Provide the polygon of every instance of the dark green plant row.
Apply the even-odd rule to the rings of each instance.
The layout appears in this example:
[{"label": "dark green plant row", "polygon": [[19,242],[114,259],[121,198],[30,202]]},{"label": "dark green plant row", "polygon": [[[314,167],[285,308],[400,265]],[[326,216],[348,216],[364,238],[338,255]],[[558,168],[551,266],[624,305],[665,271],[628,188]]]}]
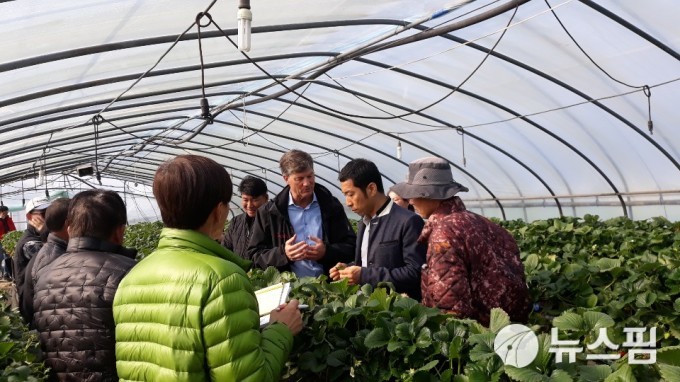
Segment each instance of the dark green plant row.
[{"label": "dark green plant row", "polygon": [[[124,245],[138,250],[138,259],[141,259],[152,252],[157,246],[161,230],[163,226],[162,222],[141,222],[127,227],[124,237]],[[5,251],[11,255],[14,251],[15,246],[19,239],[22,235],[24,231],[13,231],[3,236],[1,242]]]},{"label": "dark green plant row", "polygon": [[571,308],[586,308],[606,313],[621,327],[656,326],[665,337],[680,338],[680,223],[673,223],[663,218],[658,218],[642,221],[632,221],[623,217],[600,222],[597,216],[587,215],[582,219],[572,218],[554,219],[527,224],[520,221],[505,222],[501,223],[513,233],[519,243],[528,283],[534,300],[540,305],[540,316],[549,318]]},{"label": "dark green plant row", "polygon": [[4,291],[0,291],[0,381],[39,381],[44,380],[47,375],[43,363],[36,361],[39,357],[39,348],[37,335],[33,332],[29,332],[21,317],[18,313],[16,309],[12,310],[9,306],[9,296]]},{"label": "dark green plant row", "polygon": [[4,235],[1,241],[2,246],[5,252],[11,255],[13,254],[16,244],[21,237],[24,231],[13,231]]},{"label": "dark green plant row", "polygon": [[656,363],[652,365],[629,365],[627,353],[617,362],[595,362],[586,360],[586,354],[604,354],[607,349],[588,350],[578,355],[575,363],[555,363],[550,348],[550,326],[559,327],[560,339],[578,339],[584,344],[592,343],[597,338],[600,328],[605,328],[610,339],[616,343],[621,334],[614,320],[606,314],[591,309],[575,308],[554,318],[546,325],[544,317],[534,316],[529,324],[538,337],[539,351],[534,363],[522,368],[506,367],[494,351],[494,342],[497,332],[510,323],[508,316],[500,309],[493,309],[489,327],[484,327],[472,320],[462,320],[421,305],[414,300],[395,293],[388,284],[377,288],[352,286],[344,282],[328,283],[324,278],[296,280],[291,273],[279,274],[274,268],[251,271],[251,277],[258,287],[283,281],[293,281],[295,285],[290,295],[310,305],[310,310],[304,314],[305,328],[297,337],[283,381],[321,380],[326,381],[523,381],[642,381],[679,380],[680,372],[680,347],[677,339],[670,336],[657,342]]},{"label": "dark green plant row", "polygon": [[[595,217],[551,219],[528,224],[521,221],[500,222],[517,237],[534,303],[529,325],[539,337],[539,355],[531,365],[521,368],[506,367],[492,349],[496,333],[509,322],[504,312],[495,310],[489,329],[468,320],[460,320],[424,307],[387,289],[358,288],[341,283],[328,283],[321,279],[296,281],[292,295],[313,306],[305,315],[306,327],[298,337],[285,380],[344,380],[485,381],[504,380],[527,381],[680,381],[680,225],[661,218],[638,222],[623,218],[601,221]],[[626,340],[625,327],[657,328],[656,336],[657,362],[652,365],[629,364],[627,349],[620,348],[621,359],[614,361],[586,360],[586,354],[612,354],[604,346],[577,354],[576,363],[555,363],[554,354],[549,353],[551,327],[559,328],[560,340],[578,340],[583,347],[594,342],[603,327],[612,343],[622,345]],[[252,278],[258,286],[295,278],[289,274],[280,275],[272,269],[265,272],[252,271]]]},{"label": "dark green plant row", "polygon": [[159,221],[155,222],[143,222],[132,225],[127,228],[124,235],[124,246],[137,249],[138,253],[136,259],[140,260],[155,250],[158,245],[161,230],[163,226],[162,222]]}]

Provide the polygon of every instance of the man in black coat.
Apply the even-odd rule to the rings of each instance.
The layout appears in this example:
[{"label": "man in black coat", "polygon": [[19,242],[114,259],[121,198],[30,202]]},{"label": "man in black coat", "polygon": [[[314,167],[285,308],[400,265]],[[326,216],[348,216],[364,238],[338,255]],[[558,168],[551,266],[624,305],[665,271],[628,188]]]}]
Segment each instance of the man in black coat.
[{"label": "man in black coat", "polygon": [[46,366],[50,368],[50,379],[64,381],[118,381],[115,361],[115,324],[113,318],[112,303],[119,283],[135,263],[136,251],[121,247],[126,224],[126,208],[121,197],[113,191],[95,189],[81,192],[72,199],[67,215],[69,238],[66,253],[53,260],[40,276],[35,287],[34,304],[34,325],[38,332]]},{"label": "man in black coat", "polygon": [[222,240],[222,245],[239,256],[244,257],[250,238],[257,210],[268,201],[267,188],[266,183],[261,179],[250,176],[246,176],[241,182],[239,186],[239,191],[241,195],[241,202],[244,212],[231,220]]},{"label": "man in black coat", "polygon": [[284,154],[280,160],[280,166],[283,177],[288,185],[274,199],[258,209],[252,231],[252,236],[245,256],[254,262],[254,265],[263,269],[269,266],[277,267],[281,271],[292,271],[299,277],[327,275],[331,267],[339,262],[348,262],[353,258],[356,236],[340,202],[323,186],[316,184],[312,158],[308,153],[298,150],[291,150]]},{"label": "man in black coat", "polygon": [[26,276],[26,268],[29,262],[39,251],[43,245],[41,237],[42,232],[45,228],[45,222],[44,218],[45,212],[50,203],[46,198],[40,197],[35,197],[28,201],[25,208],[26,212],[27,228],[17,243],[15,247],[13,259],[13,269],[19,307],[20,312],[23,316],[27,315],[22,306],[24,289],[24,285],[27,279],[30,283],[30,275]]},{"label": "man in black coat", "polygon": [[42,269],[66,251],[68,239],[68,234],[66,221],[70,199],[66,198],[60,198],[53,201],[45,212],[45,227],[49,232],[47,240],[36,255],[32,257],[26,267],[25,274],[25,279],[22,298],[20,302],[21,310],[23,316],[26,322],[32,327],[33,313],[33,306],[34,288]]},{"label": "man in black coat", "polygon": [[330,277],[335,280],[347,278],[350,284],[370,284],[374,286],[381,282],[391,282],[398,292],[407,294],[418,301],[421,297],[421,287],[420,283],[421,267],[426,258],[427,245],[418,242],[418,238],[424,225],[423,219],[411,211],[395,204],[384,192],[381,175],[376,165],[366,159],[353,159],[341,170],[338,176],[347,206],[362,217],[358,227],[355,260],[353,264],[338,263],[330,271]]}]

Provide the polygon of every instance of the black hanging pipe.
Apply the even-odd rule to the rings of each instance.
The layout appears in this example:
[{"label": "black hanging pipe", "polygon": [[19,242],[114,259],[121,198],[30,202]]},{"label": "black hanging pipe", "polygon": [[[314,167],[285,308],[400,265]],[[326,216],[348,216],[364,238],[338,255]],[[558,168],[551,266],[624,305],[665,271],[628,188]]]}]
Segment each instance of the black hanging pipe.
[{"label": "black hanging pipe", "polygon": [[103,118],[98,114],[92,118],[94,129],[94,141],[95,157],[95,161],[94,166],[96,174],[96,178],[100,186],[102,185],[101,179],[101,175],[98,166],[98,151],[99,129],[99,124]]},{"label": "black hanging pipe", "polygon": [[618,23],[649,42],[665,52],[677,60],[680,60],[680,54],[673,49],[639,28],[595,2],[588,0],[580,0],[580,2],[593,9],[605,16]]}]

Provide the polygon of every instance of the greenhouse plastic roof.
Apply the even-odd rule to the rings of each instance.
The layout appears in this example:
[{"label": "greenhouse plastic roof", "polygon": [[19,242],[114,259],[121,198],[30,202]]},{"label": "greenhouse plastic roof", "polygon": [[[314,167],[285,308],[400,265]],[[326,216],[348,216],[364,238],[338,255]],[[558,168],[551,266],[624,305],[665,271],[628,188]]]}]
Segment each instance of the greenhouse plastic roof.
[{"label": "greenhouse plastic roof", "polygon": [[[157,164],[176,155],[190,153],[209,156],[226,167],[236,184],[247,174],[266,178],[272,195],[285,185],[277,166],[281,153],[296,147],[314,156],[317,180],[342,200],[336,172],[351,159],[362,157],[375,161],[383,174],[386,188],[405,178],[408,162],[428,155],[449,159],[455,179],[471,189],[461,196],[469,208],[491,217],[527,219],[568,215],[628,216],[637,219],[660,215],[680,219],[680,144],[678,99],[680,95],[680,4],[677,0],[545,1],[386,1],[252,0],[253,24],[252,49],[246,55],[235,49],[237,1],[0,1],[0,134],[2,138],[0,181],[6,198],[37,185],[35,179],[43,169],[48,183],[75,182],[79,165],[94,164],[104,180],[150,185]],[[200,100],[204,93],[210,104],[211,118],[201,117]],[[96,186],[94,177],[82,180]],[[235,194],[234,209],[241,203]]]}]

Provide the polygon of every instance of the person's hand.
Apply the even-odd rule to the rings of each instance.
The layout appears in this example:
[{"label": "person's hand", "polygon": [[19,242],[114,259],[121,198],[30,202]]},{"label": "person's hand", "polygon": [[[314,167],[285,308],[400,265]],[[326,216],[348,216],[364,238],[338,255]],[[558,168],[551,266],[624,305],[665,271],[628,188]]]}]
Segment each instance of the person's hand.
[{"label": "person's hand", "polygon": [[340,270],[347,268],[347,264],[343,263],[339,263],[332,267],[329,271],[329,275],[332,280],[336,281],[340,279]]},{"label": "person's hand", "polygon": [[309,239],[314,241],[315,245],[309,245],[307,251],[306,255],[306,259],[317,261],[324,257],[326,252],[326,246],[322,239],[315,236],[310,236]]},{"label": "person's hand", "polygon": [[297,335],[303,328],[302,315],[298,308],[299,302],[297,299],[292,299],[288,303],[278,307],[270,313],[270,323],[279,322],[287,326],[293,335]]},{"label": "person's hand", "polygon": [[31,224],[39,231],[43,229],[45,224],[44,215],[37,213],[33,213],[30,220]]},{"label": "person's hand", "polygon": [[297,237],[297,234],[295,234],[285,242],[285,246],[284,248],[286,257],[292,261],[297,261],[305,259],[308,251],[309,246],[304,240],[298,243],[294,243]]},{"label": "person's hand", "polygon": [[350,266],[339,271],[339,278],[347,278],[350,285],[357,285],[360,283],[361,267],[359,266]]}]

